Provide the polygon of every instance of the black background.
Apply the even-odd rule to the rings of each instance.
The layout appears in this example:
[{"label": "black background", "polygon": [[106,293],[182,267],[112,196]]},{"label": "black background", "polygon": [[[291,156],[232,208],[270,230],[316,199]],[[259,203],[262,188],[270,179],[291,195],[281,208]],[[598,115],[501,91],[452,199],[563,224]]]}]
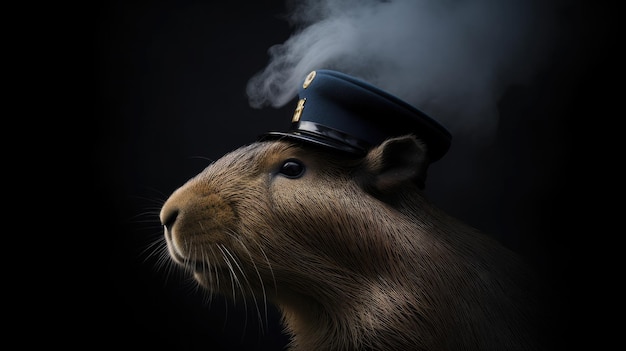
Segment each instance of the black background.
[{"label": "black background", "polygon": [[[37,303],[55,312],[42,312],[37,326],[56,330],[61,319],[73,322],[51,336],[62,344],[77,342],[76,334],[93,345],[126,348],[182,350],[281,350],[286,341],[271,305],[267,323],[259,322],[251,306],[226,304],[222,298],[214,296],[211,303],[189,280],[163,268],[149,247],[163,235],[157,217],[160,205],[174,189],[225,153],[252,140],[267,130],[285,128],[294,107],[250,109],[244,89],[248,80],[268,63],[267,48],[284,42],[290,35],[283,1],[222,2],[184,1],[111,1],[70,8],[80,11],[79,17],[62,15],[51,21],[64,27],[63,33],[72,35],[72,54],[62,55],[51,44],[43,54],[61,64],[48,66],[60,82],[65,75],[61,68],[76,72],[76,84],[68,91],[56,91],[55,106],[69,102],[79,114],[55,123],[65,143],[58,153],[64,159],[47,171],[65,174],[55,187],[71,199],[73,210],[66,209],[66,205],[48,205],[74,224],[61,226],[58,230],[72,233],[67,242],[68,257],[49,271],[67,278],[43,284],[44,296],[53,291],[63,299]],[[553,281],[565,303],[563,345],[571,345],[598,322],[588,316],[592,308],[585,293],[600,284],[590,262],[597,260],[587,239],[602,240],[595,215],[603,206],[596,196],[608,179],[613,162],[604,146],[604,135],[608,135],[606,117],[614,115],[616,98],[613,29],[611,9],[598,2],[575,1],[569,7],[570,26],[567,44],[551,65],[532,86],[512,88],[501,101],[502,122],[495,142],[483,148],[468,167],[463,145],[454,146],[448,155],[431,168],[426,192],[446,211],[499,238],[504,244],[526,256]],[[49,83],[50,92],[61,89]],[[67,17],[72,25],[62,26]]]}]

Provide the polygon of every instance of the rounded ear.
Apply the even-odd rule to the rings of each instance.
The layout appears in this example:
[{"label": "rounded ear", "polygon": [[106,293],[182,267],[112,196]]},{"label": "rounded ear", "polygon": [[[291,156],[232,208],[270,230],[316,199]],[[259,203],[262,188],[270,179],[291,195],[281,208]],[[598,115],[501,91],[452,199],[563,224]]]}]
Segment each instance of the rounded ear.
[{"label": "rounded ear", "polygon": [[423,142],[412,135],[407,135],[388,139],[378,146],[370,150],[365,158],[366,186],[380,194],[388,194],[412,183],[423,189],[426,178],[426,174],[429,163],[426,150],[427,146]]}]

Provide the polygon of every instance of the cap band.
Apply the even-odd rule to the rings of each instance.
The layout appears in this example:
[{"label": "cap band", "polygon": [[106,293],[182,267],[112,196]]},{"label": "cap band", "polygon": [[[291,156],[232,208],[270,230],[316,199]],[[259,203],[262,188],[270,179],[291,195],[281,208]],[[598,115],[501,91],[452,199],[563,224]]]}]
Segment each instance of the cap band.
[{"label": "cap band", "polygon": [[329,138],[337,142],[341,142],[354,149],[358,152],[366,153],[366,150],[373,145],[362,140],[350,135],[324,125],[308,121],[300,121],[294,129],[294,132],[300,132],[309,133],[312,135],[321,135]]}]

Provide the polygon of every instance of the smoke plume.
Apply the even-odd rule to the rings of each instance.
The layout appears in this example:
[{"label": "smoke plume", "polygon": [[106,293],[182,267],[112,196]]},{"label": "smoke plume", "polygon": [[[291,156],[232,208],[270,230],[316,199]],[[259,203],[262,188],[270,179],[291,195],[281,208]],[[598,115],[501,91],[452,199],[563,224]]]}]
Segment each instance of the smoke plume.
[{"label": "smoke plume", "polygon": [[334,69],[364,79],[410,103],[444,124],[454,135],[462,134],[488,138],[495,131],[499,117],[497,105],[499,99],[509,86],[527,84],[550,57],[555,31],[555,7],[551,1],[514,0],[304,0],[287,2],[287,19],[295,32],[283,43],[272,46],[268,51],[270,57],[268,65],[249,80],[247,90],[250,106],[257,108],[267,106],[282,107],[297,95],[298,86],[309,71],[316,69]]}]

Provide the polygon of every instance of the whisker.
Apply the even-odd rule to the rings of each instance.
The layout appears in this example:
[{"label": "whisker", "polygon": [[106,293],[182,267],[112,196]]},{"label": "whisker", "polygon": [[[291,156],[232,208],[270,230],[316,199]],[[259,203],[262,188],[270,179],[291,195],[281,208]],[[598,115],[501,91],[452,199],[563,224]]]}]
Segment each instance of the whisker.
[{"label": "whisker", "polygon": [[[210,289],[208,289],[209,292],[214,290],[214,281],[212,269],[212,265],[210,261],[211,258],[207,252],[203,251],[202,254],[203,274],[205,274],[207,278]],[[211,305],[213,297],[212,293],[208,293],[206,296],[206,301],[209,306]],[[207,288],[202,290],[207,291]]]},{"label": "whisker", "polygon": [[217,244],[217,246],[221,253],[229,269],[231,279],[232,295],[234,303],[236,299],[235,286],[236,282],[243,294],[243,290],[241,288],[241,283],[240,283],[235,271],[234,270],[229,258],[225,251],[227,249],[221,244]]},{"label": "whisker", "polygon": [[145,245],[144,249],[139,252],[139,257],[144,257],[143,261],[144,263],[149,259],[156,254],[161,252],[164,248],[166,250],[165,242],[163,238],[159,238],[146,245]]},{"label": "whisker", "polygon": [[165,266],[165,269],[171,269],[171,267],[175,264],[171,259],[167,250],[166,244],[162,244],[164,245],[159,246],[159,251],[155,265],[156,265],[157,269],[163,269]]},{"label": "whisker", "polygon": [[175,272],[180,272],[180,268],[171,258],[167,249],[167,246],[164,241],[157,241],[156,243],[151,245],[156,248],[155,249],[152,255],[157,258],[154,264],[155,270],[163,272],[163,280],[164,284],[167,284],[171,277]]},{"label": "whisker", "polygon": [[199,159],[207,161],[211,164],[215,162],[215,160],[214,159],[202,156],[191,156],[188,158],[193,159]]},{"label": "whisker", "polygon": [[144,217],[151,217],[154,219],[150,220],[146,219],[146,221],[153,221],[160,224],[159,216],[161,207],[146,207],[145,209],[144,207],[144,212],[140,212],[133,215],[127,218],[128,221],[132,223],[141,223],[141,221],[136,220]]},{"label": "whisker", "polygon": [[270,262],[261,244],[256,241],[255,241],[260,251],[264,257],[265,261],[267,264],[268,268],[270,271],[272,277],[272,281],[274,286],[274,290],[275,296],[277,293],[277,285],[273,270]]},{"label": "whisker", "polygon": [[[237,241],[247,253],[249,257],[253,267],[254,268],[260,283],[263,295],[264,313],[265,318],[262,317],[257,303],[255,295],[251,287],[250,288],[257,310],[260,326],[261,332],[264,332],[263,323],[263,319],[265,322],[265,327],[269,327],[267,305],[267,297],[263,280],[259,271],[250,252],[243,241],[233,234],[229,232],[229,235]],[[248,281],[249,287],[250,285]]]},{"label": "whisker", "polygon": [[[247,327],[248,319],[247,321],[248,311],[247,300],[245,297],[245,293],[242,285],[235,272],[233,268],[232,263],[236,264],[239,267],[236,262],[236,261],[231,263],[231,259],[229,259],[229,255],[233,261],[235,258],[223,244],[218,244],[218,248],[219,248],[228,266],[231,273],[231,280],[233,277],[242,294],[242,298],[244,306],[245,314],[242,338],[245,336],[245,331]],[[235,296],[234,284],[233,286],[233,299]],[[245,280],[245,273],[244,278]]]},{"label": "whisker", "polygon": [[[245,282],[248,287],[254,303],[258,318],[260,322],[261,331],[263,331],[263,326],[262,322],[263,320],[256,296],[252,287],[246,275],[238,261],[238,260],[225,246],[224,248],[227,254],[231,257],[232,261],[236,266],[242,275]],[[266,315],[267,317],[267,310]],[[257,272],[258,274],[258,269]],[[260,274],[259,277],[260,279]]]},{"label": "whisker", "polygon": [[[214,265],[215,274],[216,286],[216,290],[219,291],[220,287],[220,283],[218,269],[217,265]],[[213,249],[213,246],[210,247],[210,248],[212,256],[215,257],[217,257]]]},{"label": "whisker", "polygon": [[146,244],[142,250],[136,255],[140,258],[143,258],[143,263],[146,263],[150,260],[154,260],[153,267],[158,271],[164,272],[164,283],[167,283],[174,271],[180,268],[171,259],[167,248],[167,244],[159,232],[159,237]]},{"label": "whisker", "polygon": [[164,204],[169,195],[158,189],[150,186],[143,185],[141,187],[149,192],[152,192],[153,195],[146,196],[136,195],[129,195],[130,199],[131,198],[142,200],[153,204],[160,205]]},{"label": "whisker", "polygon": [[[200,257],[203,269],[203,274],[206,276],[209,289],[202,289],[204,292],[205,301],[209,307],[211,306],[213,298],[214,284],[214,280],[212,266],[216,266],[211,264],[211,258],[217,257],[214,252],[212,247],[210,245],[209,247],[212,256],[209,256],[209,253],[205,250],[197,246],[197,252],[194,252],[193,257]],[[201,230],[206,231],[201,222],[198,222],[199,227],[200,226]],[[216,277],[217,275],[217,267],[215,270]]]},{"label": "whisker", "polygon": [[169,257],[169,253],[165,250],[164,250],[161,256],[161,261],[162,261],[165,268],[164,282],[167,283],[175,273],[179,271],[180,267],[178,267],[174,261]]}]

